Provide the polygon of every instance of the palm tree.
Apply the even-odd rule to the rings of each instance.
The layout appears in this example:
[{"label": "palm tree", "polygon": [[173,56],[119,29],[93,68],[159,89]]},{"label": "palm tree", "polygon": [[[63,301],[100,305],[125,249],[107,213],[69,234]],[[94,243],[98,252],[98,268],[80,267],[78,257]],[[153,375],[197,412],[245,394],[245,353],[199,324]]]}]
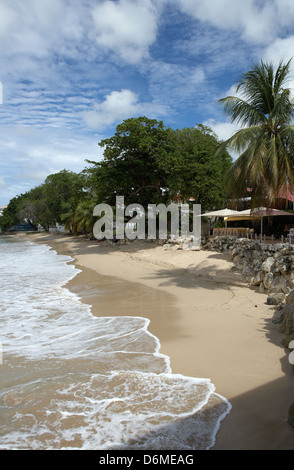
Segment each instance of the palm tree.
[{"label": "palm tree", "polygon": [[77,235],[79,231],[78,229],[77,218],[77,206],[73,209],[71,208],[67,210],[67,212],[62,213],[60,217],[62,222],[64,222],[64,227],[66,231],[69,230],[73,235]]},{"label": "palm tree", "polygon": [[76,223],[77,230],[85,233],[89,233],[91,238],[93,237],[93,230],[94,224],[97,218],[93,216],[93,211],[96,204],[97,204],[96,199],[86,199],[88,200],[81,201],[78,205],[76,209],[75,223]]},{"label": "palm tree", "polygon": [[240,155],[230,169],[229,178],[233,200],[246,193],[246,188],[250,188],[252,197],[252,207],[262,204],[268,207],[274,202],[281,188],[285,185],[294,186],[293,164],[294,160],[294,127],[291,123],[294,115],[294,107],[291,101],[290,89],[286,87],[286,82],[289,77],[290,61],[286,63],[281,62],[275,71],[272,64],[267,64],[262,61],[260,65],[256,65],[248,72],[243,75],[241,80],[237,85],[237,96],[229,96],[220,100],[224,107],[225,113],[230,116],[232,121],[241,124],[242,128],[226,141],[222,143],[221,148],[227,147],[233,149]]},{"label": "palm tree", "polygon": [[90,233],[91,238],[93,235],[93,229],[96,218],[93,215],[93,210],[96,204],[96,199],[86,199],[81,201],[76,205],[74,209],[70,209],[66,212],[61,215],[61,219],[65,225],[65,230],[69,230],[73,235],[77,235],[81,232],[85,233]]}]

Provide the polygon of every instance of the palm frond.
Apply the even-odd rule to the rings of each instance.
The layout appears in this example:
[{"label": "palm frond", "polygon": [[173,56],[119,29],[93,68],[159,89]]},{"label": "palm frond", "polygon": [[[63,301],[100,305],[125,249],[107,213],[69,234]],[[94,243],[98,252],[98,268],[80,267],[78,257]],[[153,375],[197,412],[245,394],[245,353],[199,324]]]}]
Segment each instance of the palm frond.
[{"label": "palm frond", "polygon": [[231,121],[239,123],[243,125],[253,126],[260,123],[265,122],[265,116],[261,113],[259,109],[239,97],[234,97],[230,96],[218,101],[223,104],[225,113],[231,117]]},{"label": "palm frond", "polygon": [[240,123],[245,127],[237,132],[229,139],[222,143],[220,147],[222,152],[228,146],[241,155],[233,164],[229,176],[231,180],[231,189],[233,197],[243,194],[246,186],[252,189],[252,204],[265,199],[272,203],[283,185],[288,184],[294,185],[294,127],[290,124],[294,114],[294,107],[290,99],[290,90],[285,87],[289,72],[291,60],[285,64],[281,62],[275,71],[273,65],[262,62],[243,75],[237,87],[237,92],[241,93],[242,98],[229,96],[219,101],[224,105],[224,112],[231,117],[232,122]]}]

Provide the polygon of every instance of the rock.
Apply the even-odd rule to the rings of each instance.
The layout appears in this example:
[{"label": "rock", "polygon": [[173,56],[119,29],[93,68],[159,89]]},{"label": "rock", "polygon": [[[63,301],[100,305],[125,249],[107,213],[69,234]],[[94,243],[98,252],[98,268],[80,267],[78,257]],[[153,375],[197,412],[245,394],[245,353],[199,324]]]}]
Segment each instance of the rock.
[{"label": "rock", "polygon": [[193,235],[189,236],[172,236],[166,240],[163,241],[163,244],[164,250],[185,250],[198,251],[202,248],[203,249],[210,249],[209,244],[209,243],[201,245],[200,240],[195,239]]},{"label": "rock", "polygon": [[277,294],[273,294],[269,296],[268,296],[267,300],[267,304],[270,305],[277,305],[281,304],[284,300],[285,299],[285,295],[284,294],[276,293]]},{"label": "rock", "polygon": [[250,282],[250,286],[260,286],[261,282],[262,283],[264,276],[265,275],[261,272],[257,272],[257,274],[253,277],[252,278]]},{"label": "rock", "polygon": [[259,287],[259,293],[265,293],[266,291],[265,287],[264,286],[263,282],[262,282]]},{"label": "rock", "polygon": [[286,278],[282,276],[274,276],[273,280],[270,285],[269,290],[270,293],[277,292],[281,292],[285,294],[288,294],[291,290],[291,286],[287,278]]},{"label": "rock", "polygon": [[273,281],[274,275],[273,277],[273,273],[267,272],[269,273],[266,273],[264,277],[263,282],[265,289],[269,289],[270,288]]},{"label": "rock", "polygon": [[275,259],[272,257],[270,257],[266,259],[267,260],[263,262],[261,266],[261,270],[267,273],[271,272],[272,270],[272,268],[275,262]]},{"label": "rock", "polygon": [[286,304],[283,309],[283,320],[280,326],[279,330],[280,332],[285,334],[288,338],[293,336],[294,334],[294,302],[293,302]]},{"label": "rock", "polygon": [[288,304],[294,302],[294,290],[293,290],[290,292],[289,293],[286,298],[286,303]]},{"label": "rock", "polygon": [[211,250],[212,246],[211,242],[209,242],[204,244],[203,243],[202,248],[204,250]]},{"label": "rock", "polygon": [[210,249],[227,254],[227,259],[233,263],[233,270],[239,272],[248,283],[250,287],[259,287],[259,292],[263,293],[267,292],[271,298],[275,293],[279,294],[288,295],[294,288],[294,246],[286,243],[281,243],[273,245],[245,238],[223,237],[219,236],[214,238],[211,242]]}]

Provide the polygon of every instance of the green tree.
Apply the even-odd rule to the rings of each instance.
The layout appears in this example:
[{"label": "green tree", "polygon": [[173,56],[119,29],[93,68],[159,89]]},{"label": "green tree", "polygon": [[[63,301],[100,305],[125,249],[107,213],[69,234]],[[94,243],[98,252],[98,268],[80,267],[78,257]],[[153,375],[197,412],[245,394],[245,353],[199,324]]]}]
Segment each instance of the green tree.
[{"label": "green tree", "polygon": [[214,207],[218,207],[222,205],[228,196],[224,183],[224,175],[233,161],[227,151],[216,153],[219,146],[219,141],[210,128],[199,124],[197,127],[179,129],[175,131],[170,130],[171,151],[163,156],[160,162],[160,166],[165,172],[167,176],[167,183],[169,199],[173,200],[178,196],[183,200],[187,200],[191,197],[197,203],[202,205],[202,210],[208,210]]},{"label": "green tree", "polygon": [[67,211],[72,210],[76,207],[79,201],[85,197],[87,193],[85,189],[85,180],[83,174],[79,174],[68,170],[63,170],[57,173],[49,175],[45,180],[44,185],[47,196],[47,206],[53,217],[53,223],[57,222],[61,224],[61,214]]},{"label": "green tree", "polygon": [[20,209],[21,204],[24,198],[23,194],[22,196],[17,196],[11,199],[8,204],[6,208],[3,210],[3,214],[0,218],[0,227],[1,231],[5,232],[7,231],[12,227],[18,224],[19,222],[18,213]]},{"label": "green tree", "polygon": [[52,174],[47,177],[44,183],[14,198],[9,202],[8,207],[4,210],[3,215],[0,219],[0,228],[4,231],[8,230],[11,226],[15,225],[26,220],[35,230],[39,224],[46,230],[57,222],[62,224],[61,214],[68,212],[73,212],[79,203],[85,199],[91,197],[91,190],[89,185],[83,172],[79,174],[65,170],[63,170],[58,173]]},{"label": "green tree", "polygon": [[93,215],[94,208],[97,203],[95,197],[90,199],[85,199],[80,201],[74,209],[70,208],[66,213],[61,214],[61,219],[65,226],[65,230],[69,230],[73,235],[77,235],[81,232],[88,234],[88,232],[92,238],[93,234],[93,227],[96,219]]},{"label": "green tree", "polygon": [[50,196],[48,193],[47,188],[45,184],[41,184],[22,195],[22,200],[19,206],[19,209],[17,215],[19,222],[27,221],[36,231],[40,224],[44,229],[48,231],[50,226],[55,222],[55,220],[51,210],[50,210],[48,202],[50,200]]},{"label": "green tree", "polygon": [[252,202],[252,207],[262,204],[269,206],[273,203],[283,185],[288,184],[293,187],[294,179],[293,171],[294,133],[294,128],[291,123],[294,115],[294,109],[291,101],[290,90],[286,85],[289,75],[291,61],[285,63],[281,62],[275,70],[272,64],[261,62],[243,75],[237,86],[237,95],[240,91],[240,96],[229,96],[221,100],[226,114],[231,117],[232,121],[245,126],[222,144],[221,148],[228,147],[236,151],[240,155],[233,164],[229,173],[229,177],[233,199],[244,195],[247,187],[251,188]]},{"label": "green tree", "polygon": [[161,122],[144,117],[128,119],[119,124],[113,137],[103,140],[99,144],[104,150],[104,159],[100,162],[88,162],[94,164],[92,172],[95,188],[100,202],[104,202],[114,205],[116,196],[124,196],[126,204],[136,202],[144,206],[148,203],[162,201],[164,197],[163,190],[166,184],[166,173],[158,166],[158,161],[169,149],[168,131]]},{"label": "green tree", "polygon": [[19,211],[18,212],[18,218],[20,223],[26,222],[35,230],[39,229],[38,228],[38,204],[34,201],[28,200],[24,200],[20,207]]}]

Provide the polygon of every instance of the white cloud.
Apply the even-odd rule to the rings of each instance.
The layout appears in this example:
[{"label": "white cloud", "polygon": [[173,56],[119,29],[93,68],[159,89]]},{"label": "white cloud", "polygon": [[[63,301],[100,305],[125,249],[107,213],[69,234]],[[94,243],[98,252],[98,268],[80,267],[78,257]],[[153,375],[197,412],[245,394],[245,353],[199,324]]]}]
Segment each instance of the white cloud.
[{"label": "white cloud", "polygon": [[21,15],[19,11],[11,6],[11,2],[3,1],[0,4],[0,39],[2,43],[10,37],[11,31],[15,31],[19,27],[21,23]]},{"label": "white cloud", "polygon": [[182,11],[201,21],[207,22],[218,28],[226,30],[230,30],[238,32],[243,39],[252,42],[257,42],[263,44],[268,42],[270,37],[275,37],[277,30],[277,10],[278,0],[270,2],[263,2],[263,4],[255,0],[246,0],[246,2],[239,0],[174,0]]},{"label": "white cloud", "polygon": [[206,121],[203,124],[211,128],[215,133],[218,136],[219,140],[224,141],[230,138],[236,131],[240,130],[241,127],[233,123],[227,122],[215,121],[214,119],[210,119]]},{"label": "white cloud", "polygon": [[7,194],[13,195],[41,183],[43,176],[64,168],[78,171],[85,166],[84,159],[97,160],[101,157],[98,141],[113,132],[112,126],[130,117],[146,116],[157,119],[161,117],[179,128],[201,122],[210,125],[221,140],[230,137],[236,128],[227,121],[217,100],[232,93],[227,89],[255,62],[263,58],[278,62],[294,56],[294,34],[293,30],[294,0],[129,0],[0,0],[1,80],[3,84],[4,103],[0,106],[2,127],[1,134],[0,188],[6,183],[5,191],[0,194],[0,203],[7,202]]},{"label": "white cloud", "polygon": [[[67,57],[77,57],[84,46],[84,40],[90,36],[91,27],[93,28],[93,22],[88,10],[87,2],[82,2],[63,0],[13,0],[1,0],[0,13],[0,39],[2,46],[2,57],[14,58],[14,62],[22,64],[22,57],[25,62],[31,60],[50,59],[53,54],[58,54]],[[90,52],[89,40],[86,46],[88,53]]]},{"label": "white cloud", "polygon": [[277,17],[281,26],[288,26],[293,27],[294,9],[294,4],[293,0],[277,0],[274,2],[277,10]]},{"label": "white cloud", "polygon": [[[293,61],[294,59],[294,35],[284,38],[277,38],[265,49],[264,54],[264,59],[272,62],[277,66],[281,60],[285,62],[289,60],[293,57]],[[294,62],[292,64],[294,67]]]},{"label": "white cloud", "polygon": [[42,30],[46,30],[51,29],[54,24],[56,24],[56,20],[58,20],[63,12],[65,5],[64,0],[28,0],[28,4],[31,8],[34,14],[37,27]]},{"label": "white cloud", "polygon": [[92,110],[84,112],[83,115],[85,121],[89,128],[92,128],[101,131],[107,127],[124,119],[147,114],[151,117],[158,117],[156,116],[167,114],[168,110],[166,107],[158,105],[154,103],[140,103],[138,95],[130,90],[126,89],[119,91],[113,91],[105,97],[105,101],[95,104]]},{"label": "white cloud", "polygon": [[117,54],[126,61],[130,63],[136,63],[148,56],[148,52],[149,46],[156,40],[157,24],[157,11],[150,0],[120,0],[117,2],[109,1],[105,1],[99,4],[94,8],[92,13],[96,29],[96,39],[98,44]]},{"label": "white cloud", "polygon": [[[241,126],[238,126],[237,124],[226,121],[217,121],[213,119],[206,120],[203,124],[211,128],[216,135],[218,137],[219,141],[225,141],[227,140],[234,135],[234,133],[241,129]],[[240,156],[235,151],[229,148],[227,149],[233,160],[235,160]]]},{"label": "white cloud", "polygon": [[206,88],[205,81],[206,75],[202,66],[194,65],[188,66],[184,64],[180,66],[179,65],[161,61],[153,61],[145,65],[145,73],[148,78],[150,91],[156,100],[167,105],[178,106],[188,102],[191,103],[191,99],[196,100],[203,92],[203,88]]},{"label": "white cloud", "polygon": [[81,136],[76,136],[62,128],[56,129],[43,128],[43,129],[22,127],[24,126],[10,127],[6,127],[0,130],[2,137],[0,141],[0,153],[3,157],[0,162],[0,173],[5,184],[4,187],[0,180],[0,206],[9,202],[9,199],[17,194],[23,193],[36,186],[42,184],[48,175],[59,171],[65,169],[76,172],[82,171],[87,165],[85,161],[87,159],[95,161],[99,161],[103,155],[102,149],[98,146],[98,142],[106,136],[99,135]]}]

